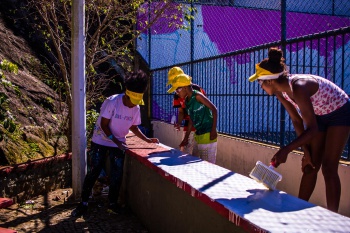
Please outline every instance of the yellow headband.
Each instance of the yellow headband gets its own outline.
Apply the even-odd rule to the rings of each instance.
[[[249,77],[249,81],[252,82],[258,79],[263,80],[267,80],[276,79],[285,72],[283,70],[282,72],[275,74],[271,72],[260,67],[259,64],[256,64],[256,73]]]
[[[143,97],[143,93],[138,93],[127,90],[126,90],[125,94],[130,97],[131,102],[135,105],[144,105]]]

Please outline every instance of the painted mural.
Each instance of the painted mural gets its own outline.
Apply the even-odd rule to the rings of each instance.
[[[198,12],[195,16],[194,29],[194,59],[196,60],[204,58],[227,53],[280,40],[281,36],[280,22],[281,14],[279,11],[213,6],[195,6]],[[152,69],[169,66],[190,61],[190,52],[191,48],[190,39],[190,31],[182,30],[177,30],[175,27],[167,26],[171,23],[162,21],[153,26],[150,31],[151,37],[151,50],[152,52],[150,64]],[[287,12],[287,38],[294,38],[350,26],[350,17],[332,16],[293,12]],[[138,50],[149,62],[148,53],[149,41],[148,32],[144,32],[141,36],[137,43]],[[166,14],[178,14],[178,18],[183,17],[181,12],[175,12],[172,10]],[[146,20],[147,15],[144,14],[140,16],[140,20]],[[332,51],[332,43],[327,50]],[[328,51],[320,50],[321,55]]]
[[[194,40],[194,48],[193,52],[194,60],[203,59],[249,48],[281,40],[281,12],[277,10],[241,8],[222,6],[206,6],[196,6],[197,12],[195,16],[193,32]],[[262,106],[255,106],[251,98],[236,97],[229,102],[216,94],[230,96],[252,94],[259,94],[259,87],[250,85],[246,80],[254,71],[254,64],[264,58],[253,53],[243,53],[243,55],[234,55],[223,58],[215,62],[208,61],[202,62],[200,66],[194,66],[193,81],[203,87],[219,110],[220,122],[227,122],[226,118],[232,111],[237,116],[230,116],[235,122],[230,125],[221,126],[231,131],[279,130],[271,127],[278,127],[277,119],[269,116],[275,114],[272,110],[279,108],[276,103],[267,101],[262,114],[269,122],[262,126],[258,123],[254,124],[239,122],[239,118],[255,120],[251,116],[254,109]],[[350,36],[348,32],[343,36],[338,36],[333,39],[320,39],[304,43],[295,43],[287,46],[285,57],[291,73],[315,73],[330,79],[350,93],[350,75],[350,59],[343,59],[350,56]],[[137,41],[137,49],[153,69],[157,69],[191,61],[191,35],[190,31],[168,27],[169,22],[165,21],[153,26],[150,31],[143,33]],[[350,1],[341,9],[335,8],[339,12],[338,16],[326,14],[315,14],[294,12],[290,4],[286,17],[286,38],[290,39],[320,33],[331,30],[350,27]],[[153,93],[153,116],[157,119],[168,121],[175,112],[171,107],[172,95],[165,96],[167,88],[165,87],[167,74],[167,69],[154,72]],[[251,125],[247,128],[240,130],[242,124]],[[182,12],[173,12],[179,17],[183,17]],[[187,64],[183,68],[186,72],[191,69]],[[300,4],[294,4],[295,9],[300,8]],[[145,19],[146,15],[140,15],[140,20]],[[348,12],[346,16],[341,16],[344,12]],[[316,12],[312,8],[309,12]],[[297,64],[304,64],[303,68]],[[331,68],[328,64],[334,64]],[[324,10],[330,11],[329,7]]]

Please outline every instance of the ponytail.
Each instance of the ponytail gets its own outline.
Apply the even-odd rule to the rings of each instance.
[[[258,65],[262,68],[271,72],[272,73],[279,73],[285,70],[286,70],[286,66],[284,62],[283,54],[282,50],[276,47],[271,47],[268,52],[268,58],[266,58]]]

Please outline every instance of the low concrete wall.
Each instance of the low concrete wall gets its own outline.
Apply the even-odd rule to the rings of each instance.
[[[250,232],[279,232],[283,229],[287,232],[302,232],[306,230],[321,232],[346,232],[350,227],[350,219],[294,197],[281,191],[269,191],[262,185],[246,177],[258,159],[266,164],[277,149],[260,144],[228,137],[220,136],[219,141],[218,166],[214,165],[191,156],[184,155],[179,151],[165,145],[148,144],[131,134],[128,138],[129,151],[126,158],[124,182],[126,194],[124,199],[151,233],[193,232]],[[71,155],[62,155],[2,169],[0,171],[1,182],[0,189],[2,195],[6,197],[16,197],[22,200],[59,188],[71,186]],[[295,169],[290,165],[279,168],[284,180],[277,185],[279,189],[290,189],[298,185],[301,173],[296,170],[300,164],[300,155],[292,154],[288,160],[288,164],[293,164]],[[181,133],[174,131],[171,125],[161,122],[153,122],[155,136],[159,138],[163,144],[167,139],[176,148],[182,137]],[[343,166],[340,170],[342,182],[346,179],[347,167]],[[320,196],[324,196],[323,187],[318,185],[316,191]],[[341,206],[342,210],[349,208],[344,203],[345,198],[343,195]],[[343,193],[349,192],[346,183],[343,187]]]
[[[180,151],[162,144],[150,144],[143,141],[131,133],[126,139],[129,146],[125,174],[125,180],[127,193],[126,201],[138,217],[151,232],[201,232],[239,232],[243,230],[249,232],[304,232],[308,231],[317,232],[347,232],[350,227],[350,218],[341,215],[295,197],[279,190],[269,190],[261,184],[248,177],[190,155],[184,154]]]
[[[265,164],[269,164],[271,157],[277,152],[278,148],[269,145],[227,136],[219,135],[218,142],[217,164],[232,171],[243,175],[248,176],[250,171],[254,168],[257,161],[261,161]],[[286,164],[283,164],[276,169],[276,171],[283,175],[282,181],[277,184],[277,189],[284,191],[289,194],[294,196],[298,196],[299,186],[302,174],[301,169],[301,154],[295,153],[290,153]],[[153,125],[154,137],[159,138],[160,142],[170,147],[177,148],[181,141],[183,133],[178,131],[174,130],[173,126],[167,123],[158,121],[153,121],[152,124]],[[340,214],[350,217],[350,199],[347,197],[350,192],[350,183],[347,181],[350,180],[350,166],[339,164],[339,175],[341,180],[342,188],[341,198],[339,210]],[[318,178],[316,187],[311,197],[310,202],[318,206],[326,207],[325,188],[323,176],[320,171]]]
[[[71,187],[72,181],[71,154],[63,154],[65,155],[56,156],[33,161],[9,167],[4,167],[0,169],[0,196],[3,197],[13,198],[15,202],[22,202],[39,195],[44,194],[56,189],[68,187]]]
[[[154,170],[149,168],[132,156],[128,156],[126,163],[127,171],[126,180],[127,200],[128,204],[151,233],[179,233],[192,232],[209,233],[246,232],[241,227],[237,226],[221,215],[211,207],[198,199],[193,197],[182,189],[170,182]]]

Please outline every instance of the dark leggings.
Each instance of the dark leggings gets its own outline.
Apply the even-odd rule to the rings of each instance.
[[[92,189],[102,170],[105,166],[107,157],[109,158],[110,170],[110,182],[108,198],[110,203],[117,203],[119,195],[120,188],[122,183],[123,175],[123,169],[125,156],[125,152],[116,147],[109,147],[96,144],[92,142],[88,158],[88,170],[84,180],[83,188],[82,193],[82,202],[88,202]]]

